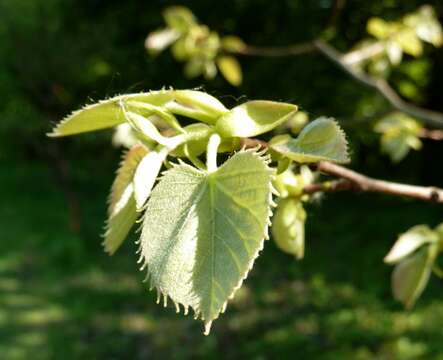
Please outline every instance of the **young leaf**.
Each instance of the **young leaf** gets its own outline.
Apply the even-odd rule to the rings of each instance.
[[[186,314],[190,306],[195,312],[195,318],[200,317],[205,322],[205,333],[208,334],[212,322],[225,309],[227,302],[241,285],[263,245],[266,236],[270,213],[271,193],[271,171],[266,161],[253,151],[242,151],[237,153],[214,172],[201,171],[185,164],[175,166],[166,172],[152,192],[145,213],[140,245],[144,266],[147,266],[151,289],[156,288],[165,298],[170,297],[178,308],[182,303]]]
[[[125,115],[129,123],[133,128],[137,132],[142,136],[159,144],[167,147],[170,143],[170,138],[164,137],[150,120],[150,119],[136,113],[128,111],[125,111]]]
[[[104,246],[106,251],[112,255],[120,246],[126,237],[137,218],[137,214],[135,204],[132,181],[135,170],[142,158],[146,155],[147,151],[142,145],[135,145],[126,154],[113,183],[109,200],[107,228],[105,234]]]
[[[189,28],[196,24],[196,20],[192,12],[187,8],[183,6],[170,6],[164,11],[163,16],[167,25],[171,28],[181,32],[189,31]]]
[[[403,259],[411,254],[422,246],[426,244],[432,243],[438,241],[438,236],[435,231],[431,230],[428,226],[424,225],[417,225],[412,228],[400,236],[392,248],[389,252],[384,259],[384,263],[393,264],[397,263]]]
[[[298,110],[297,106],[292,104],[260,100],[255,101],[250,101],[236,107],[219,118],[216,124],[216,131],[224,137],[249,137],[258,135],[269,131],[286,121],[290,120]]]
[[[288,137],[284,137],[282,142],[278,141],[271,144],[272,149],[297,162],[302,163],[310,163],[324,160],[331,161],[338,163],[345,163],[349,162],[347,143],[344,132],[334,120],[322,117],[310,123],[304,128],[296,139]]]
[[[166,158],[168,154],[168,148],[161,148],[160,150],[152,151],[145,155],[138,165],[133,177],[134,194],[137,210],[142,209],[148,198],[154,185],[156,179],[160,171],[163,162]]]
[[[207,142],[209,138],[209,136],[213,133],[213,129],[207,125],[202,123],[195,123],[184,127],[185,136],[187,140],[187,142],[183,144],[173,151],[171,153],[172,156],[183,157],[188,155],[197,156],[201,155],[206,149]]]
[[[247,46],[242,39],[236,36],[224,36],[221,40],[221,45],[223,49],[224,50],[228,52],[239,52],[245,49]]]
[[[177,40],[180,36],[180,32],[174,29],[166,28],[168,29],[163,29],[153,32],[149,34],[145,41],[145,46],[151,55],[155,55],[162,51]]]
[[[274,218],[273,216],[271,231],[272,229],[273,238],[280,249],[285,252],[293,255],[298,259],[303,258],[305,245],[304,247],[305,240],[304,236],[305,232],[305,227],[306,213],[301,202],[294,198],[286,198],[279,201]]]
[[[409,309],[413,307],[416,301],[422,293],[428,282],[432,269],[433,264],[437,253],[437,244],[432,244],[423,248],[413,255],[401,261],[395,268],[392,275],[392,290],[395,299],[403,303],[406,308]]]
[[[118,96],[92,105],[89,105],[80,110],[74,112],[59,123],[48,136],[56,137],[72,135],[80,133],[93,131],[113,127],[126,121],[126,119],[120,105],[121,101],[131,100],[150,103],[154,105],[161,106],[171,99],[170,91],[157,91],[145,93]]]
[[[175,114],[188,117],[194,119],[210,124],[214,124],[218,118],[228,111],[220,101],[206,93],[192,90],[173,90],[174,100],[166,104],[165,108]]]
[[[223,75],[228,82],[234,86],[239,86],[242,82],[242,70],[240,65],[238,61],[235,57],[231,56],[221,56],[217,58],[217,65]]]

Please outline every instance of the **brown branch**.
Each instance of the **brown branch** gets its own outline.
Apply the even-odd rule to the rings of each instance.
[[[338,180],[321,183],[317,183],[311,184],[305,187],[304,192],[308,194],[319,192],[357,191],[380,193],[396,196],[413,198],[414,199],[439,203],[443,203],[443,189],[435,187],[427,187],[404,184],[375,179],[361,174],[340,165],[325,161],[321,161],[316,166],[316,170],[329,175],[339,178]],[[241,147],[248,148],[256,148],[254,147],[268,148],[268,143],[262,140],[247,138],[241,139]]]
[[[248,45],[241,49],[235,51],[235,54],[243,55],[248,56],[271,57],[275,57],[294,56],[315,52],[316,48],[313,42],[308,42],[299,44],[287,46],[266,47],[254,46]]]
[[[317,51],[331,61],[357,81],[375,90],[389,102],[392,107],[407,114],[420,119],[430,126],[439,128],[443,128],[443,113],[419,107],[403,100],[385,79],[373,77],[358,67],[353,65],[362,57],[365,58],[367,54],[362,55],[363,49],[357,50],[347,54],[343,54],[327,43],[321,40],[313,40],[315,41],[282,47],[259,47],[247,46],[235,53],[240,55],[276,57],[287,56],[293,56],[310,53]],[[370,51],[379,51],[377,44],[376,48]]]
[[[443,130],[436,130],[422,129],[419,135],[420,138],[426,139],[437,140],[435,141],[443,140]]]
[[[443,189],[435,187],[427,187],[404,184],[392,182],[376,179],[363,175],[339,165],[330,162],[322,161],[317,164],[317,170],[324,173],[340,178],[342,182],[336,182],[318,189],[318,191],[331,191],[349,190],[380,193],[397,196],[407,197],[430,202],[443,203]],[[311,194],[313,189],[311,188]]]
[[[325,56],[358,81],[367,86],[376,90],[395,108],[405,113],[423,120],[429,125],[437,127],[443,128],[443,115],[442,113],[426,109],[416,106],[405,101],[398,95],[385,79],[373,77],[357,67],[350,66],[342,60],[343,55],[330,45],[320,40],[316,40],[314,43],[315,47]]]

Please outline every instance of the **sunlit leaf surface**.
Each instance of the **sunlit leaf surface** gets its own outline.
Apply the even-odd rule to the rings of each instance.
[[[210,174],[187,165],[178,165],[167,171],[153,191],[147,205],[141,238],[141,254],[147,268],[151,288],[156,288],[159,294],[172,299],[178,309],[182,304],[186,314],[190,306],[204,322],[207,334],[213,321],[225,309],[227,302],[241,285],[263,245],[266,236],[270,212],[272,174],[265,160],[252,151],[243,151],[236,154],[217,170]]]

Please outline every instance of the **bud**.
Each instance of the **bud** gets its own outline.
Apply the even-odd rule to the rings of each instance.
[[[286,198],[279,201],[277,209],[273,219],[272,229],[273,238],[279,248],[285,252],[294,255],[298,260],[304,257],[304,240],[305,227],[306,213],[301,202],[293,198]]]

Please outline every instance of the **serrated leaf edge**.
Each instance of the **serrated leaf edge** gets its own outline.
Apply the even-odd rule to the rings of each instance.
[[[273,213],[272,208],[276,206],[271,196],[276,193],[272,185],[272,181],[276,170],[268,166],[271,161],[270,154],[266,154],[266,149],[259,151],[259,147],[247,149],[242,148],[233,155],[243,152],[249,152],[261,160],[265,165],[271,176],[269,184],[268,212],[260,247],[257,250],[252,256],[245,273],[240,279],[236,286],[232,290],[231,294],[227,298],[216,317],[209,321],[206,321],[202,315],[201,310],[196,309],[189,305],[184,305],[176,302],[166,294],[156,287],[150,281],[149,291],[156,290],[157,296],[156,302],[158,305],[163,297],[163,306],[167,308],[168,300],[169,298],[174,305],[177,313],[180,313],[180,305],[184,307],[183,314],[186,316],[189,312],[189,306],[194,312],[194,320],[201,319],[204,323],[204,335],[209,335],[212,323],[222,314],[225,312],[229,301],[233,299],[237,291],[242,285],[247,278],[253,266],[255,261],[263,250],[265,241],[269,239],[269,228],[271,225],[271,220]],[[143,281],[146,282],[150,279],[149,267],[145,258],[142,252],[141,238],[135,242],[139,246],[136,252],[139,257],[137,261],[138,264],[142,264],[138,270],[143,271],[146,269],[147,273]],[[206,174],[206,172],[191,166],[183,162],[178,163],[173,163],[172,168],[164,171],[159,179],[159,181],[176,166],[185,166]]]

